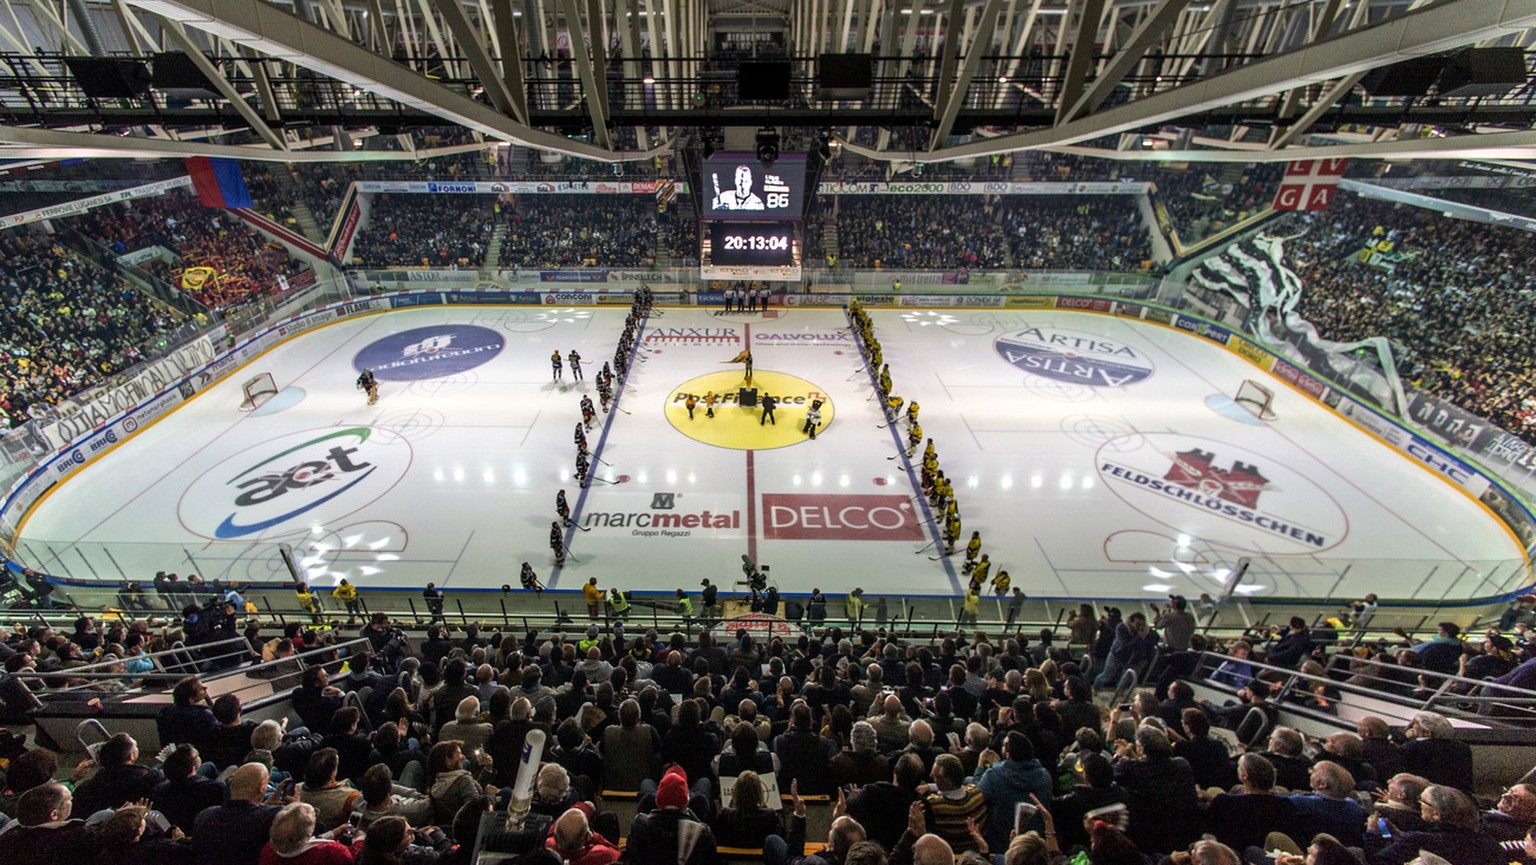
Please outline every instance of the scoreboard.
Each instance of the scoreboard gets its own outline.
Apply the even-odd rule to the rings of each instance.
[[[719,153],[701,162],[702,232],[700,247],[701,275],[703,279],[794,281],[801,279],[802,242],[801,223],[805,202],[806,156],[787,153],[771,163],[760,162],[753,153]]]

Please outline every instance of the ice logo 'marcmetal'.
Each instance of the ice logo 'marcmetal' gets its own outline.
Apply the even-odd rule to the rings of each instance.
[[[1034,327],[1002,335],[995,340],[994,348],[1005,361],[1026,372],[1051,380],[1097,387],[1118,387],[1137,383],[1151,377],[1155,367],[1147,356],[1130,345],[1096,335],[1049,327]]]

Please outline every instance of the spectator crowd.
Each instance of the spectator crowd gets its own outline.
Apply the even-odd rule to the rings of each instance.
[[[1148,612],[1079,606],[1056,635],[905,641],[881,629],[826,627],[763,640],[725,626],[694,637],[627,630],[622,620],[567,631],[506,635],[433,623],[418,642],[377,612],[343,645],[292,624],[277,638],[247,629],[242,650],[295,680],[288,720],[248,720],[234,692],[213,697],[198,675],[177,680],[156,720],[159,753],[142,755],[134,737],[119,731],[73,769],[47,749],[12,749],[1,806],[0,857],[17,865],[96,862],[130,865],[307,865],[469,863],[485,815],[512,805],[522,755],[541,760],[519,808],[527,809],[516,862],[709,864],[731,855],[778,865],[1061,865],[1277,863],[1281,865],[1495,865],[1535,861],[1536,787],[1522,782],[1480,805],[1473,795],[1473,754],[1445,716],[1420,711],[1402,732],[1370,715],[1320,741],[1278,722],[1281,705],[1326,713],[1346,683],[1387,682],[1407,693],[1438,685],[1418,677],[1445,671],[1527,686],[1536,675],[1531,645],[1492,631],[1468,640],[1449,622],[1424,641],[1400,633],[1329,660],[1351,628],[1374,614],[1374,598],[1311,626],[1301,619],[1218,645],[1198,633],[1191,606],[1179,597]],[[104,663],[109,677],[54,696],[108,698],[145,674],[144,651],[188,640],[209,609],[230,638],[236,606],[227,596],[189,607],[159,634],[146,620],[80,621],[67,636],[40,624],[11,634],[0,651],[10,687]],[[1525,604],[1500,623],[1523,640],[1534,617]],[[807,836],[811,807],[831,808],[825,838]],[[1112,691],[1132,669],[1147,688]],[[610,806],[633,797],[635,815],[624,821]],[[1195,700],[1192,677],[1219,696]]]
[[[1287,246],[1291,265],[1305,286],[1299,311],[1327,338],[1341,342],[1386,335],[1408,352],[1399,358],[1400,371],[1416,385],[1529,440],[1536,434],[1536,351],[1529,337],[1536,299],[1535,239],[1530,232],[1446,217],[1435,211],[1376,200],[1341,191],[1328,210],[1290,216],[1291,222],[1269,230],[1280,235],[1306,232]]]

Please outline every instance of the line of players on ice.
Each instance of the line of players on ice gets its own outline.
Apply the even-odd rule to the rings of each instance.
[[[884,363],[880,341],[874,332],[871,319],[854,297],[845,308],[854,333],[864,353],[870,370],[879,369],[875,383],[888,426],[901,419],[904,404],[907,427],[907,448],[904,455],[910,460],[924,439],[919,417],[920,407],[916,400],[907,403],[894,392],[888,364]],[[919,475],[922,491],[941,526],[946,556],[955,555],[962,531],[962,524],[953,485],[940,467],[933,438],[928,437],[924,448]],[[998,595],[1005,595],[1011,587],[1011,578],[1006,570],[999,570],[993,575],[989,554],[981,552],[982,542],[978,531],[974,531],[964,549],[965,557],[962,572],[969,576],[969,588],[965,601],[966,608],[979,601],[979,593],[988,583]]]
[[[638,324],[642,318],[654,312],[654,298],[650,289],[643,287],[637,291],[615,351],[613,364],[621,378],[627,374],[629,357],[633,348]],[[573,441],[576,448],[575,475],[579,486],[585,488],[590,480],[593,456],[589,448],[586,434],[595,422],[597,409],[589,395],[582,395],[580,402],[581,420],[575,424]],[[562,527],[571,525],[570,508],[563,489],[557,494],[557,513],[559,520],[551,523],[549,544],[557,566],[563,565],[567,554]],[[606,361],[595,379],[603,412],[607,413],[614,395],[615,374]],[[572,350],[567,356],[574,374],[579,381],[582,361],[578,352]],[[555,381],[561,378],[561,355],[557,350],[551,355]],[[526,562],[524,568],[524,588],[533,588],[527,580],[537,581]]]

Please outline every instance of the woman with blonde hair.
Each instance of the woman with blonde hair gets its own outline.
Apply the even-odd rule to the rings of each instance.
[[[766,806],[766,789],[758,773],[748,770],[737,775],[732,792],[730,807],[724,808],[717,817],[713,827],[719,846],[757,849],[762,847],[767,835],[783,833],[778,814]]]

